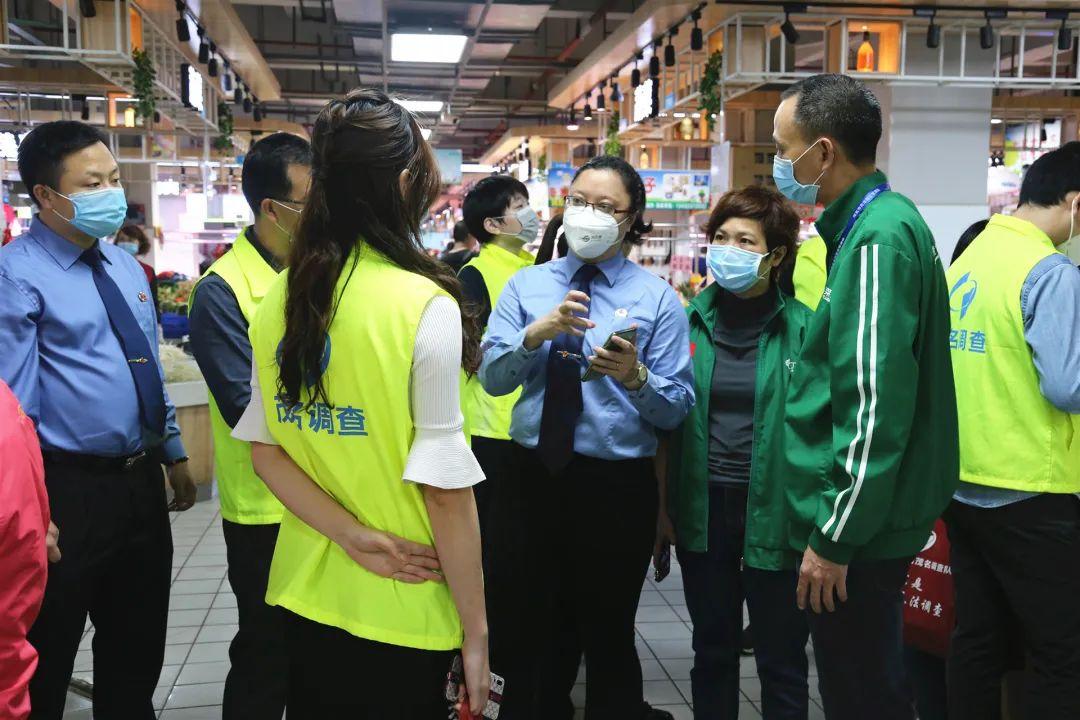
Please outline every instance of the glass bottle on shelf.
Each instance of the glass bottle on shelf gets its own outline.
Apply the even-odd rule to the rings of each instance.
[[[863,39],[857,51],[857,62],[856,69],[860,72],[873,72],[875,68],[875,55],[873,47],[870,42],[870,33],[865,25],[863,28]]]

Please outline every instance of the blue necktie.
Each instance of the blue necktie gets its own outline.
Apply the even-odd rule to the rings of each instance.
[[[573,455],[574,435],[577,421],[583,409],[582,384],[581,379],[582,369],[579,357],[582,353],[584,337],[566,333],[558,336],[552,341],[547,361],[545,395],[537,449],[542,461],[551,473],[558,473],[568,465]],[[580,267],[573,276],[570,289],[590,295],[592,281],[600,271],[597,266],[587,264]]]
[[[166,412],[163,387],[158,368],[147,337],[124,298],[122,292],[105,270],[100,250],[95,246],[81,255],[79,259],[91,268],[94,281],[107,313],[111,327],[122,348],[135,384],[143,429],[145,449],[160,442],[165,433]]]

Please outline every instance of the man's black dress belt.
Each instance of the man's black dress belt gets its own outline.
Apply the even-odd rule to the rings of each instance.
[[[45,461],[57,464],[76,466],[92,472],[128,472],[140,467],[143,463],[149,460],[149,454],[144,450],[130,455],[113,457],[100,456],[51,450],[43,450],[42,454]]]

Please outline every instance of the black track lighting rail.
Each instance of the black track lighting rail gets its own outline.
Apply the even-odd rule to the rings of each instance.
[[[251,93],[250,88],[233,69],[230,61],[209,36],[205,27],[188,6],[185,0],[176,0],[175,5],[178,15],[176,23],[177,39],[182,43],[190,42],[190,31],[186,19],[190,17],[196,28],[196,33],[200,40],[198,51],[198,62],[207,66],[208,76],[219,77],[219,64],[224,67],[223,90],[226,94],[232,91],[234,104],[243,108],[245,112],[255,112],[257,123],[266,113],[265,108]]]
[[[993,17],[1005,17],[1005,13],[1040,14],[1047,15],[1048,19],[1061,19],[1053,16],[1069,12],[1058,6],[1027,6],[1019,8],[992,7],[992,8],[945,4],[923,5],[915,5],[896,3],[853,3],[834,0],[824,0],[805,3],[791,3],[763,0],[714,0],[714,4],[720,5],[768,8],[791,13],[805,12],[810,8],[842,9],[846,11],[861,10],[888,10],[907,13],[913,13],[917,16],[926,17],[922,13],[929,11],[970,13],[974,17],[981,17],[987,12],[994,13]],[[802,7],[796,11],[795,7]]]

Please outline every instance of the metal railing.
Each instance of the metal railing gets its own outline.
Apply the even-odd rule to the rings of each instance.
[[[1010,89],[1080,89],[1080,66],[1074,50],[1058,50],[1054,40],[1062,22],[1053,20],[999,20],[994,23],[994,48],[985,50],[978,45],[979,30],[987,23],[983,18],[938,18],[933,22],[941,29],[937,48],[927,48],[924,43],[929,20],[905,15],[843,15],[811,14],[790,17],[800,33],[821,34],[823,49],[820,60],[797,67],[794,54],[800,46],[790,46],[779,28],[786,18],[782,13],[746,12],[727,17],[713,32],[723,32],[725,63],[720,77],[724,98],[729,99],[770,83],[790,83],[823,72],[853,73],[868,80],[911,85],[945,85]],[[859,72],[850,66],[850,36],[864,23],[892,24],[899,28],[899,53],[896,72]],[[1070,22],[1065,27],[1074,37],[1079,23]],[[830,68],[830,43],[839,43]],[[1002,54],[1007,39],[1012,46],[1007,55]]]
[[[141,26],[141,45],[151,60],[155,70],[154,95],[158,111],[181,129],[195,135],[218,132],[217,106],[224,96],[217,79],[203,76],[201,101],[204,110],[200,111],[183,101],[181,86],[182,65],[186,64],[197,65],[184,54],[170,32],[163,30],[161,13],[149,13],[131,0],[117,0],[111,3],[112,9],[108,15],[99,14],[94,20],[98,32],[92,33],[99,42],[104,40],[105,47],[87,47],[88,21],[79,14],[70,0],[65,0],[60,4],[61,28],[59,44],[36,44],[29,41],[0,43],[0,56],[13,59],[77,62],[92,70],[125,93],[134,96],[135,63],[132,55],[133,41],[129,17],[136,16]],[[99,32],[105,22],[111,27],[105,32]]]

